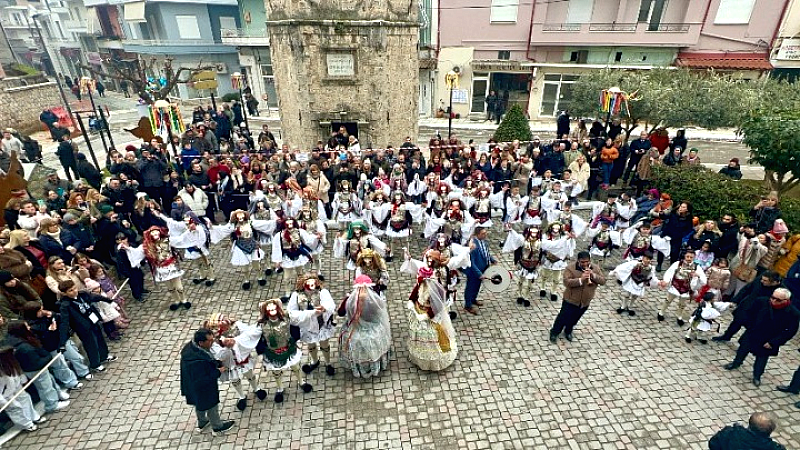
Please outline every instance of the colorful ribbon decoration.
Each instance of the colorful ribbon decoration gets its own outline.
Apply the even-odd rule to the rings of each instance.
[[[629,95],[617,88],[613,88],[609,89],[605,89],[600,92],[599,105],[600,112],[609,113],[614,116],[619,115],[623,108],[626,114],[630,117],[629,104],[628,105]]]

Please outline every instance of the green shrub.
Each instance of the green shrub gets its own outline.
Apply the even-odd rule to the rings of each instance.
[[[653,186],[661,192],[669,193],[675,202],[688,201],[693,205],[695,215],[702,220],[707,219],[717,220],[725,213],[732,213],[741,221],[747,222],[750,209],[769,191],[760,183],[744,180],[735,180],[703,167],[694,166],[686,167],[666,167],[660,166],[654,168],[653,179]],[[780,203],[783,218],[792,232],[800,231],[800,200],[792,198],[784,198]]]
[[[509,142],[518,139],[521,141],[530,141],[532,137],[532,132],[528,121],[519,105],[515,104],[508,110],[494,134],[493,139],[498,142]]]
[[[225,102],[229,103],[235,100],[240,100],[240,96],[239,93],[228,93],[222,96],[222,101]]]

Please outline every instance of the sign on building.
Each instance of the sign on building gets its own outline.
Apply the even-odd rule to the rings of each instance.
[[[355,68],[354,55],[351,53],[326,53],[327,70],[328,76],[335,77],[351,77],[355,75]]]
[[[777,60],[800,60],[800,39],[784,39],[781,44],[780,48],[777,55]]]

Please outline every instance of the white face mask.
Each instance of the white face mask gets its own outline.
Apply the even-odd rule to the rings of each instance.
[[[551,229],[554,231],[552,232],[556,234],[560,233],[561,229],[559,226],[555,226]]]
[[[308,280],[306,283],[306,289],[309,290],[315,290],[316,288],[316,281],[312,279],[313,280]]]
[[[446,242],[446,240],[445,238],[441,238],[437,240],[440,246],[445,246]]]

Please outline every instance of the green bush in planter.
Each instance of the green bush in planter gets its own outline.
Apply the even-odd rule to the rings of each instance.
[[[719,219],[721,215],[729,212],[737,216],[740,221],[747,221],[750,209],[759,201],[761,196],[767,194],[768,190],[761,185],[742,180],[737,181],[706,168],[697,166],[681,167],[666,167],[660,166],[654,168],[653,185],[661,192],[669,193],[675,202],[688,201],[693,205],[695,214],[701,219]],[[780,203],[783,218],[792,232],[800,232],[800,200],[792,198],[784,198]]]
[[[521,107],[515,103],[504,116],[493,136],[494,140],[498,142],[510,142],[516,139],[523,141],[530,141],[532,137],[532,132],[528,121]]]

